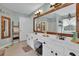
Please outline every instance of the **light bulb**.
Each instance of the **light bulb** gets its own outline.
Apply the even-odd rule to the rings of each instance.
[[[55,3],[50,3],[50,5],[55,5]]]
[[[42,10],[39,10],[40,13]]]
[[[39,13],[39,11],[36,11],[35,14]]]

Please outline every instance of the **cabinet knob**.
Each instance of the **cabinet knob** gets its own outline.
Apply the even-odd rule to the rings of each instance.
[[[37,32],[35,32],[35,35],[37,35]]]
[[[43,42],[43,44],[46,44],[46,42]]]
[[[38,40],[37,38],[36,40]]]
[[[56,56],[59,54],[55,53]]]
[[[53,51],[50,52],[53,53]]]

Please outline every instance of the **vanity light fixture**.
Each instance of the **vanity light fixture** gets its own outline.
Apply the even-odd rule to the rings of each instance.
[[[50,3],[50,5],[54,5],[56,3]]]
[[[54,6],[52,6],[56,4],[54,3],[50,3],[50,8],[53,7],[54,9]]]
[[[39,11],[36,11],[35,14],[39,13]]]
[[[43,13],[43,10],[40,9],[36,11],[35,14],[37,16],[38,16]]]
[[[40,9],[39,12],[43,12],[44,11]]]
[[[64,4],[65,3],[49,3],[51,4],[50,7],[51,8],[56,8]]]

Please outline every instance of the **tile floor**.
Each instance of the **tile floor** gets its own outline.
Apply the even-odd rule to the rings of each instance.
[[[26,41],[18,43],[17,43],[13,45],[8,48],[6,48],[4,56],[37,56],[37,53],[33,50],[27,51],[29,52],[23,52],[25,51],[21,48],[24,46],[28,46],[27,45]]]

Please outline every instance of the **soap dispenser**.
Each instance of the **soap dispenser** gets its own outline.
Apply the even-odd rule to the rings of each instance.
[[[72,40],[74,41],[78,39],[78,35],[77,32],[73,32],[73,36]]]

